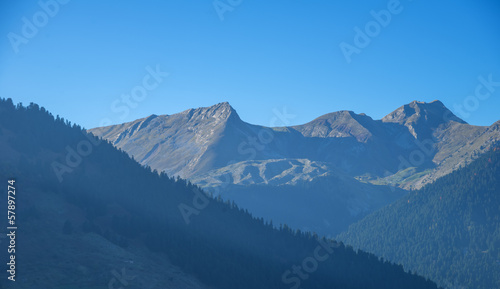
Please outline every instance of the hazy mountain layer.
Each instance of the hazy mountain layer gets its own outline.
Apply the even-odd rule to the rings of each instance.
[[[4,178],[15,177],[18,199],[16,209],[19,225],[16,257],[18,261],[17,282],[0,279],[0,286],[10,288],[132,288],[206,288],[202,283],[218,289],[268,289],[301,287],[308,288],[383,288],[436,289],[435,284],[418,276],[404,272],[400,266],[380,261],[376,256],[362,252],[356,252],[334,241],[292,230],[284,224],[278,231],[261,219],[254,218],[244,210],[208,197],[196,187],[181,179],[170,178],[166,174],[153,172],[134,161],[107,142],[100,141],[77,126],[59,118],[55,118],[44,109],[32,103],[29,107],[14,106],[11,100],[0,99],[0,173]],[[8,260],[7,250],[2,250],[0,254],[3,260]],[[6,206],[0,209],[7,216]]]
[[[359,182],[324,163],[316,162],[305,159],[281,159],[277,160],[247,161],[237,163],[212,171],[202,176],[193,178],[192,181],[198,184],[208,191],[233,201],[247,209],[255,215],[273,221],[276,225],[285,223],[305,231],[313,231],[319,234],[332,237],[344,230],[352,223],[360,219],[368,213],[396,200],[405,194],[403,190]]]
[[[401,196],[380,187],[372,187],[373,194],[363,194],[367,187],[361,183],[396,186],[406,189],[419,187],[449,173],[472,160],[488,149],[489,145],[500,138],[499,123],[486,127],[469,125],[456,116],[439,101],[428,103],[414,101],[397,109],[380,120],[375,120],[364,114],[357,114],[351,111],[340,111],[324,115],[304,125],[274,128],[251,125],[241,120],[234,109],[227,102],[204,108],[192,109],[173,115],[152,116],[124,124],[92,129],[92,133],[108,140],[134,157],[138,162],[169,174],[188,178],[197,184],[235,200],[243,207],[267,207],[264,202],[278,198],[270,195],[259,199],[249,196],[242,197],[239,191],[249,194],[270,194],[282,190],[281,185],[293,191],[294,186],[307,187],[308,182],[332,182],[324,180],[332,177],[351,178],[348,191],[341,191],[342,185],[322,186],[318,194],[326,197],[317,200],[334,199],[345,205],[343,210],[335,210],[326,218],[324,214],[314,215],[314,204],[309,208],[313,219],[320,220],[333,218],[345,220],[361,217]],[[297,210],[290,210],[282,214],[270,208],[266,211],[258,210],[263,215],[279,221],[289,216],[288,222],[292,227],[304,229],[313,227],[321,233],[336,232],[341,228],[337,226],[318,227],[312,224],[304,226]],[[311,203],[306,194],[288,194],[291,206]],[[353,199],[360,203],[353,205]]]
[[[92,133],[106,139],[133,156],[140,163],[170,174],[190,178],[197,178],[201,175],[239,162],[287,159],[301,159],[323,163],[348,175],[368,181],[375,181],[392,176],[410,167],[415,167],[419,171],[428,171],[415,179],[400,179],[396,184],[403,187],[413,186],[417,187],[451,171],[485,151],[490,143],[500,138],[499,122],[489,127],[472,126],[457,117],[439,101],[428,103],[414,101],[397,109],[380,120],[374,120],[368,116],[348,111],[335,112],[320,117],[304,125],[279,128],[268,128],[244,123],[228,103],[222,103],[206,108],[191,109],[174,115],[152,116],[124,124],[92,129]],[[259,183],[259,179],[248,181]]]

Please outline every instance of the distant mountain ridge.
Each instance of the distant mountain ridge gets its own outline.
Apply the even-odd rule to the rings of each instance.
[[[428,103],[415,101],[398,108],[380,120],[375,120],[364,114],[357,114],[351,111],[342,111],[326,114],[302,125],[283,127],[267,127],[249,124],[240,119],[236,111],[226,102],[209,107],[198,108],[171,115],[152,116],[127,123],[88,130],[95,135],[111,141],[115,146],[126,151],[140,163],[171,175],[177,175],[190,180],[226,198],[238,199],[240,189],[248,193],[248,185],[285,186],[294,186],[296,180],[301,180],[301,185],[313,182],[331,183],[328,178],[341,175],[363,183],[374,184],[373,193],[354,211],[360,214],[350,217],[357,218],[378,208],[382,203],[389,202],[401,196],[402,192],[395,196],[386,186],[408,189],[421,187],[469,162],[488,149],[489,145],[500,138],[500,131],[498,123],[488,127],[470,125],[456,116],[439,100]],[[340,193],[333,187],[321,192],[332,196]],[[269,218],[282,219],[282,213],[269,212]],[[352,194],[364,190],[351,184],[349,189]],[[336,229],[324,228],[321,232],[325,234]],[[333,219],[341,217],[333,214],[325,219]],[[292,162],[303,165],[283,165]]]
[[[350,156],[345,153],[354,150],[375,152],[379,154],[393,154],[377,164],[369,164],[371,168],[355,169],[340,165],[342,169],[351,175],[358,176],[367,173],[375,173],[373,178],[385,176],[387,171],[397,173],[397,154],[405,156],[409,150],[420,148],[413,142],[427,140],[436,143],[443,141],[434,133],[451,130],[485,132],[489,127],[471,126],[456,116],[438,100],[429,103],[414,101],[395,110],[380,120],[374,120],[369,116],[348,111],[341,111],[327,114],[303,125],[280,128],[269,128],[249,124],[241,120],[236,111],[226,102],[209,107],[188,110],[174,115],[153,115],[132,122],[88,130],[94,134],[109,140],[132,155],[141,163],[171,174],[189,178],[212,169],[224,166],[230,161],[235,162],[247,160],[249,155],[244,153],[245,149],[244,143],[252,144],[247,139],[257,137],[259,132],[266,129],[272,132],[274,137],[270,144],[256,144],[256,155],[251,159],[303,158],[320,161],[341,162]],[[309,152],[308,148],[300,149],[305,145],[309,145],[318,151],[318,147],[343,149],[336,155],[331,152],[327,153],[319,148],[319,155]],[[498,130],[491,126],[489,132],[492,138],[498,137]],[[298,148],[289,148],[289,142],[293,142]],[[159,154],[166,149],[170,155]],[[324,143],[318,143],[318,139],[325,139]],[[366,160],[359,164],[363,165],[370,160]],[[237,141],[236,145],[227,147]],[[434,155],[427,158],[433,160]],[[228,159],[227,154],[233,154]]]

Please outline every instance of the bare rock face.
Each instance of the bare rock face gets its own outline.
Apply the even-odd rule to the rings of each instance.
[[[441,101],[436,100],[429,103],[414,101],[397,109],[383,118],[382,117],[382,122],[389,123],[395,123],[406,126],[411,134],[416,138],[422,138],[429,137],[434,129],[438,128],[441,125],[450,122],[465,124],[465,122],[456,116],[449,110],[444,105]]]
[[[140,163],[170,174],[185,177],[189,177],[198,171],[204,171],[211,168],[214,163],[213,156],[214,145],[223,138],[226,131],[230,130],[232,126],[247,126],[240,119],[236,111],[226,102],[205,108],[192,109],[173,115],[152,116],[124,124],[93,129],[91,132],[110,141],[116,146],[124,150],[134,157]]]
[[[330,113],[320,117],[304,125],[292,127],[301,133],[304,137],[315,137],[324,138],[328,137],[333,138],[340,138],[351,137],[360,142],[365,142],[373,136],[371,131],[365,126],[367,122],[374,122],[371,118],[361,115],[357,115],[351,111],[340,111],[338,112]],[[362,121],[363,117],[367,120]]]
[[[151,116],[128,123],[92,129],[91,132],[110,141],[133,156],[140,163],[161,171],[187,178],[195,178],[239,162],[285,159],[303,159],[315,162],[322,162],[352,177],[360,177],[367,181],[390,182],[402,187],[419,186],[453,170],[487,149],[488,143],[497,139],[499,135],[498,123],[488,127],[472,126],[457,117],[439,101],[429,103],[414,101],[400,107],[380,120],[375,120],[364,114],[357,114],[351,111],[342,111],[326,114],[306,124],[283,128],[271,128],[252,125],[241,120],[235,110],[226,101],[210,107],[191,109],[172,115]],[[420,174],[418,178],[397,173],[410,167],[415,168],[414,172]]]
[[[490,127],[472,126],[456,116],[438,100],[429,103],[414,101],[400,107],[380,120],[374,120],[369,116],[348,111],[333,112],[319,117],[308,123],[296,126],[276,128],[253,125],[242,121],[234,109],[226,102],[207,107],[192,109],[173,115],[154,115],[128,123],[92,129],[92,133],[108,140],[131,155],[140,163],[171,175],[178,175],[230,199],[240,199],[242,207],[265,208],[263,201],[276,202],[274,198],[260,197],[260,203],[249,199],[241,198],[242,194],[258,195],[264,191],[271,195],[284,187],[296,193],[287,195],[292,199],[290,203],[303,203],[315,199],[318,203],[339,204],[352,209],[342,212],[340,208],[321,217],[331,224],[331,219],[354,220],[345,216],[362,216],[390,202],[402,194],[394,195],[394,187],[406,189],[420,187],[466,164],[487,150],[490,144],[500,139],[500,121]],[[270,209],[260,213],[275,220],[284,218],[286,212],[280,215]],[[314,186],[314,192],[307,196],[299,192],[308,186]],[[317,214],[312,204],[310,210],[301,214]],[[296,227],[308,227],[297,220]],[[384,186],[393,187],[390,191],[380,188]],[[366,183],[378,185],[367,189]],[[373,194],[359,194],[368,190]],[[287,224],[294,225],[293,221],[288,220]],[[322,230],[317,223],[315,229]]]

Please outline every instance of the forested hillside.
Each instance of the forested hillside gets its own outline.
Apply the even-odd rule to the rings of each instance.
[[[84,219],[66,219],[60,229],[60,233],[48,235],[35,231],[24,231],[23,238],[37,241],[39,252],[51,248],[64,247],[65,235],[78,234],[83,241],[88,234],[97,234],[127,250],[129,246],[146,248],[160,258],[167,258],[184,271],[196,276],[205,283],[217,288],[307,288],[437,288],[435,284],[416,275],[405,273],[401,266],[381,261],[373,255],[362,252],[356,252],[340,243],[317,238],[313,234],[289,230],[285,224],[278,230],[234,206],[208,197],[196,187],[181,179],[172,179],[164,173],[153,172],[134,161],[125,153],[85,132],[82,128],[58,117],[54,118],[49,112],[35,104],[15,106],[9,98],[0,102],[0,172],[4,180],[12,176],[25,192],[32,191],[50,198],[65,200],[72,207],[64,208],[47,208],[37,204],[31,209],[18,205],[19,221],[29,228],[29,223],[44,219],[51,212],[74,210],[84,212]],[[52,284],[44,278],[56,266],[47,261],[46,266],[33,262],[23,262],[23,272],[38,272],[40,279],[31,281],[29,288],[35,288],[41,284],[55,289],[62,284]],[[102,267],[89,268],[88,287],[103,288]],[[27,248],[19,251],[19,259],[29,260],[32,256]],[[68,255],[58,253],[56,264],[65,264]],[[83,252],[75,243],[73,250]],[[139,288],[131,285],[126,288]]]
[[[339,238],[347,244],[378,255],[393,262],[404,264],[405,268],[428,277],[447,288],[466,288],[483,289],[500,288],[500,149],[496,143],[489,151],[467,166],[456,171],[417,191],[413,191],[405,198],[368,216],[359,222],[351,225],[347,233],[340,234]]]

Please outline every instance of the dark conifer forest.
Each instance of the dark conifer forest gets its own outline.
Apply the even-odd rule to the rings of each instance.
[[[332,240],[319,239],[316,235],[293,230],[284,224],[278,229],[232,204],[207,196],[191,183],[141,166],[124,152],[116,149],[111,143],[95,138],[79,126],[59,117],[55,117],[43,108],[33,103],[27,106],[14,105],[11,99],[1,99],[0,106],[1,174],[3,178],[14,177],[24,191],[31,190],[41,195],[61,198],[85,212],[85,220],[79,224],[66,220],[59,233],[51,237],[51,245],[56,246],[69,234],[98,234],[125,249],[132,244],[142,246],[159,256],[164,256],[184,271],[196,276],[207,285],[222,289],[265,288],[438,288],[434,283],[412,273],[405,272],[401,266],[362,251],[358,251]],[[382,254],[387,259],[405,262],[410,258],[426,267],[410,266],[414,270],[429,275],[429,271],[442,272],[452,260],[459,260],[453,265],[473,274],[480,273],[483,268],[474,268],[470,259],[483,258],[498,259],[498,193],[497,195],[499,152],[492,152],[469,167],[409,196],[409,204],[401,202],[379,213],[377,219],[382,221],[391,217],[389,212],[399,208],[408,211],[399,224],[411,219],[414,227],[396,228],[391,232],[382,230],[374,221],[358,224],[375,237],[385,233],[384,239],[398,241],[398,235],[415,234],[415,239],[432,240],[420,249],[411,251],[400,243],[395,243],[402,249],[390,256],[384,249],[390,245],[377,240],[369,247],[370,237],[358,245]],[[427,250],[438,250],[444,236],[438,232],[446,232],[457,249],[431,261]],[[471,212],[462,219],[455,218],[453,212],[465,206]],[[28,216],[35,216],[20,205],[20,222],[30,222]],[[494,288],[500,283],[491,276],[476,275]],[[412,204],[425,201],[433,205],[420,212]],[[484,239],[483,230],[491,230],[496,228],[496,238]],[[97,221],[104,216],[113,221],[105,227]],[[36,235],[26,232],[23,238],[41,238]],[[297,267],[306,266],[308,271],[294,272]],[[456,227],[455,222],[467,225],[463,228]],[[36,269],[42,271],[52,269],[48,266]],[[24,262],[25,270],[34,265]],[[491,205],[483,208],[481,202]],[[345,238],[351,242],[355,237]],[[40,244],[46,240],[36,239]],[[43,213],[36,216],[43,219]],[[448,228],[457,232],[447,232]]]
[[[491,146],[490,150],[468,165],[419,190],[413,191],[406,197],[376,212],[350,227],[349,231],[338,236],[341,240],[358,248],[374,253],[391,261],[403,264],[407,269],[435,280],[441,286],[452,288],[500,288],[500,146],[496,144]]]

